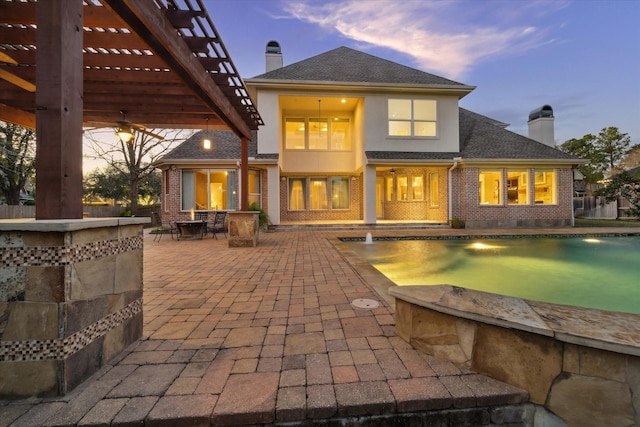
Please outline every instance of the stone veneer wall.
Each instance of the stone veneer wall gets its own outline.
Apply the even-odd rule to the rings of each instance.
[[[445,358],[461,366],[527,390],[532,403],[542,406],[546,409],[543,425],[597,426],[610,425],[623,426],[640,425],[640,316],[535,302],[449,286],[409,286],[392,288],[388,291],[396,298],[396,327],[399,335],[418,349],[436,357]]]
[[[0,359],[0,397],[12,398],[64,395],[139,338],[142,333],[142,272],[143,245],[142,224],[149,222],[149,218],[109,218],[103,219],[34,221],[0,221]]]

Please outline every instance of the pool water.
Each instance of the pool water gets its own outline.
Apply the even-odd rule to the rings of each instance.
[[[447,240],[376,240],[370,244],[363,242],[348,242],[349,247],[398,285],[423,285],[448,284],[478,290],[540,301],[622,312],[640,313],[640,236],[619,237],[521,238]]]

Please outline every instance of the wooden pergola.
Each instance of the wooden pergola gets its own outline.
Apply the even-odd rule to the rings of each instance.
[[[247,210],[247,145],[254,132],[263,122],[201,0],[31,0],[33,1],[0,1],[0,120],[36,129],[37,139],[36,170],[36,219],[73,219],[82,217],[82,127],[92,122],[115,123],[122,118],[121,111],[128,111],[127,119],[150,128],[192,129],[230,129],[242,140],[241,181],[241,210]]]

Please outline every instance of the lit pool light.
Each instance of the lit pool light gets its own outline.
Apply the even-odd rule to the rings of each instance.
[[[481,250],[490,250],[501,249],[505,247],[503,246],[497,245],[484,243],[480,242],[475,242],[466,247],[470,249]]]
[[[601,243],[602,241],[600,239],[594,238],[586,238],[582,240],[587,243]]]

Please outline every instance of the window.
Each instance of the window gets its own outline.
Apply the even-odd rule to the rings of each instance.
[[[502,204],[502,170],[480,170],[479,177],[479,196],[480,204],[485,205],[497,205]]]
[[[343,151],[351,149],[350,140],[350,119],[342,117],[324,118],[313,117],[309,118],[285,118],[285,149],[290,150],[324,150]]]
[[[331,183],[332,181],[332,209],[350,209],[350,182],[348,177],[333,177]]]
[[[386,201],[390,201],[394,200],[394,184],[393,177],[387,177],[386,180]]]
[[[309,149],[312,150],[327,150],[328,146],[328,120],[325,118],[310,118],[309,121],[309,135],[308,133]]]
[[[437,136],[437,102],[433,100],[390,99],[388,99],[388,106],[389,136],[424,137],[433,137]]]
[[[233,168],[228,170],[222,169],[182,169],[182,210],[235,210],[236,204],[236,172]]]
[[[310,178],[310,210],[327,210],[327,178]]]
[[[507,172],[507,204],[529,204],[528,187],[528,178],[529,174],[526,170],[508,169]]]
[[[301,118],[287,118],[285,128],[286,136],[285,149],[305,149],[305,131],[306,127],[305,123],[305,119]]]
[[[412,176],[412,200],[423,200],[423,194],[424,188],[423,181],[423,177],[422,175],[414,176],[416,175]]]
[[[556,189],[557,183],[555,170],[551,169],[534,169],[534,199],[536,204],[556,204]]]
[[[248,201],[249,205],[254,203],[261,207],[262,203],[261,196],[261,174],[259,170],[248,170],[248,190],[249,194]]]
[[[400,175],[397,179],[397,190],[398,200],[408,200],[407,186],[408,180],[406,175]]]
[[[289,210],[316,210],[341,209],[350,209],[350,181],[349,177],[311,177],[309,178],[301,177],[288,179]],[[330,182],[331,188],[327,187]]]
[[[302,210],[306,209],[306,180],[303,178],[289,178],[289,210]]]
[[[439,174],[436,172],[429,174],[430,196],[430,206],[435,207],[439,206]]]

